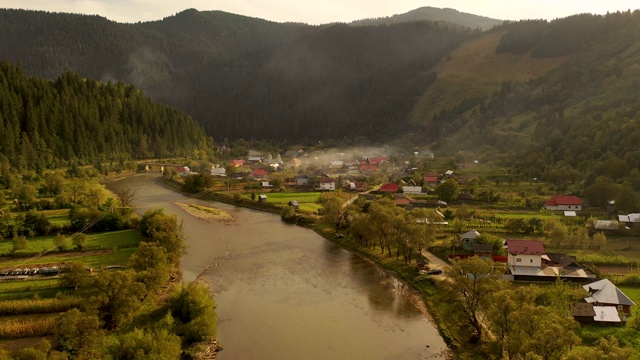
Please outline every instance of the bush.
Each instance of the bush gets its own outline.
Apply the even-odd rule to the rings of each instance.
[[[290,206],[286,206],[282,208],[280,215],[282,220],[286,222],[292,223],[296,221],[297,217],[294,208]]]

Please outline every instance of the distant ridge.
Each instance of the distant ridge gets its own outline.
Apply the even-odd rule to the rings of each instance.
[[[372,19],[364,19],[351,22],[350,25],[359,26],[365,26],[391,24],[415,21],[423,21],[446,22],[474,29],[479,28],[482,30],[487,30],[495,26],[503,23],[503,20],[496,19],[462,12],[449,8],[422,7],[403,14],[397,14],[392,16]]]

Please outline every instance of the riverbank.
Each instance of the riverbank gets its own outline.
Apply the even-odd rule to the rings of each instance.
[[[343,232],[344,237],[336,237],[335,229],[323,224],[318,216],[314,216],[300,212],[296,212],[296,218],[294,222],[298,225],[312,230],[326,240],[337,245],[342,248],[374,265],[380,270],[397,280],[403,288],[408,290],[407,294],[414,299],[413,303],[423,316],[433,324],[449,348],[443,356],[450,359],[460,357],[461,352],[467,352],[460,346],[461,342],[456,331],[452,331],[448,329],[459,329],[459,324],[449,322],[451,318],[446,316],[447,311],[440,302],[436,300],[434,295],[438,293],[437,285],[432,278],[421,276],[414,265],[406,264],[402,261],[396,261],[395,257],[379,256],[380,249],[370,249],[362,247],[349,237],[347,232]],[[280,214],[282,208],[266,203],[260,203],[247,199],[220,193],[207,192],[189,196],[200,199],[217,201],[237,206],[269,212],[275,214]],[[162,184],[180,192],[180,183],[169,179],[159,179]]]

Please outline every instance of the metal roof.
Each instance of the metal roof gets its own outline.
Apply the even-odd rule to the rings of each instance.
[[[589,297],[585,298],[585,301],[592,303],[613,304],[628,305],[635,305],[635,303],[629,298],[612,283],[607,279],[603,279],[589,284],[583,285],[583,288],[590,293]]]

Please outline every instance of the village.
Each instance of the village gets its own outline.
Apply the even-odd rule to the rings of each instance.
[[[321,213],[320,197],[324,194],[336,194],[346,200],[369,202],[384,198],[391,200],[394,205],[407,211],[424,208],[434,213],[430,221],[437,229],[437,241],[430,246],[432,252],[444,260],[461,259],[473,256],[492,260],[504,272],[501,278],[518,283],[550,284],[558,280],[579,284],[584,290],[583,300],[571,304],[571,312],[575,320],[583,324],[606,326],[625,326],[632,313],[631,308],[636,303],[610,280],[626,279],[635,273],[639,249],[632,246],[622,246],[637,240],[640,213],[622,214],[617,212],[613,198],[606,207],[588,206],[582,198],[572,194],[563,186],[564,194],[553,185],[537,179],[526,179],[481,160],[464,161],[462,156],[439,159],[428,149],[411,149],[392,154],[388,147],[361,151],[335,150],[317,150],[308,152],[300,148],[275,155],[252,150],[244,157],[213,165],[209,173],[212,185],[217,191],[239,194],[243,199],[283,207],[291,207],[297,212],[313,214]],[[438,274],[442,271],[418,256],[414,264],[421,274]],[[169,169],[172,177],[183,178],[197,174],[184,165]],[[586,194],[574,187],[575,194]],[[218,149],[223,155],[228,149]]]

